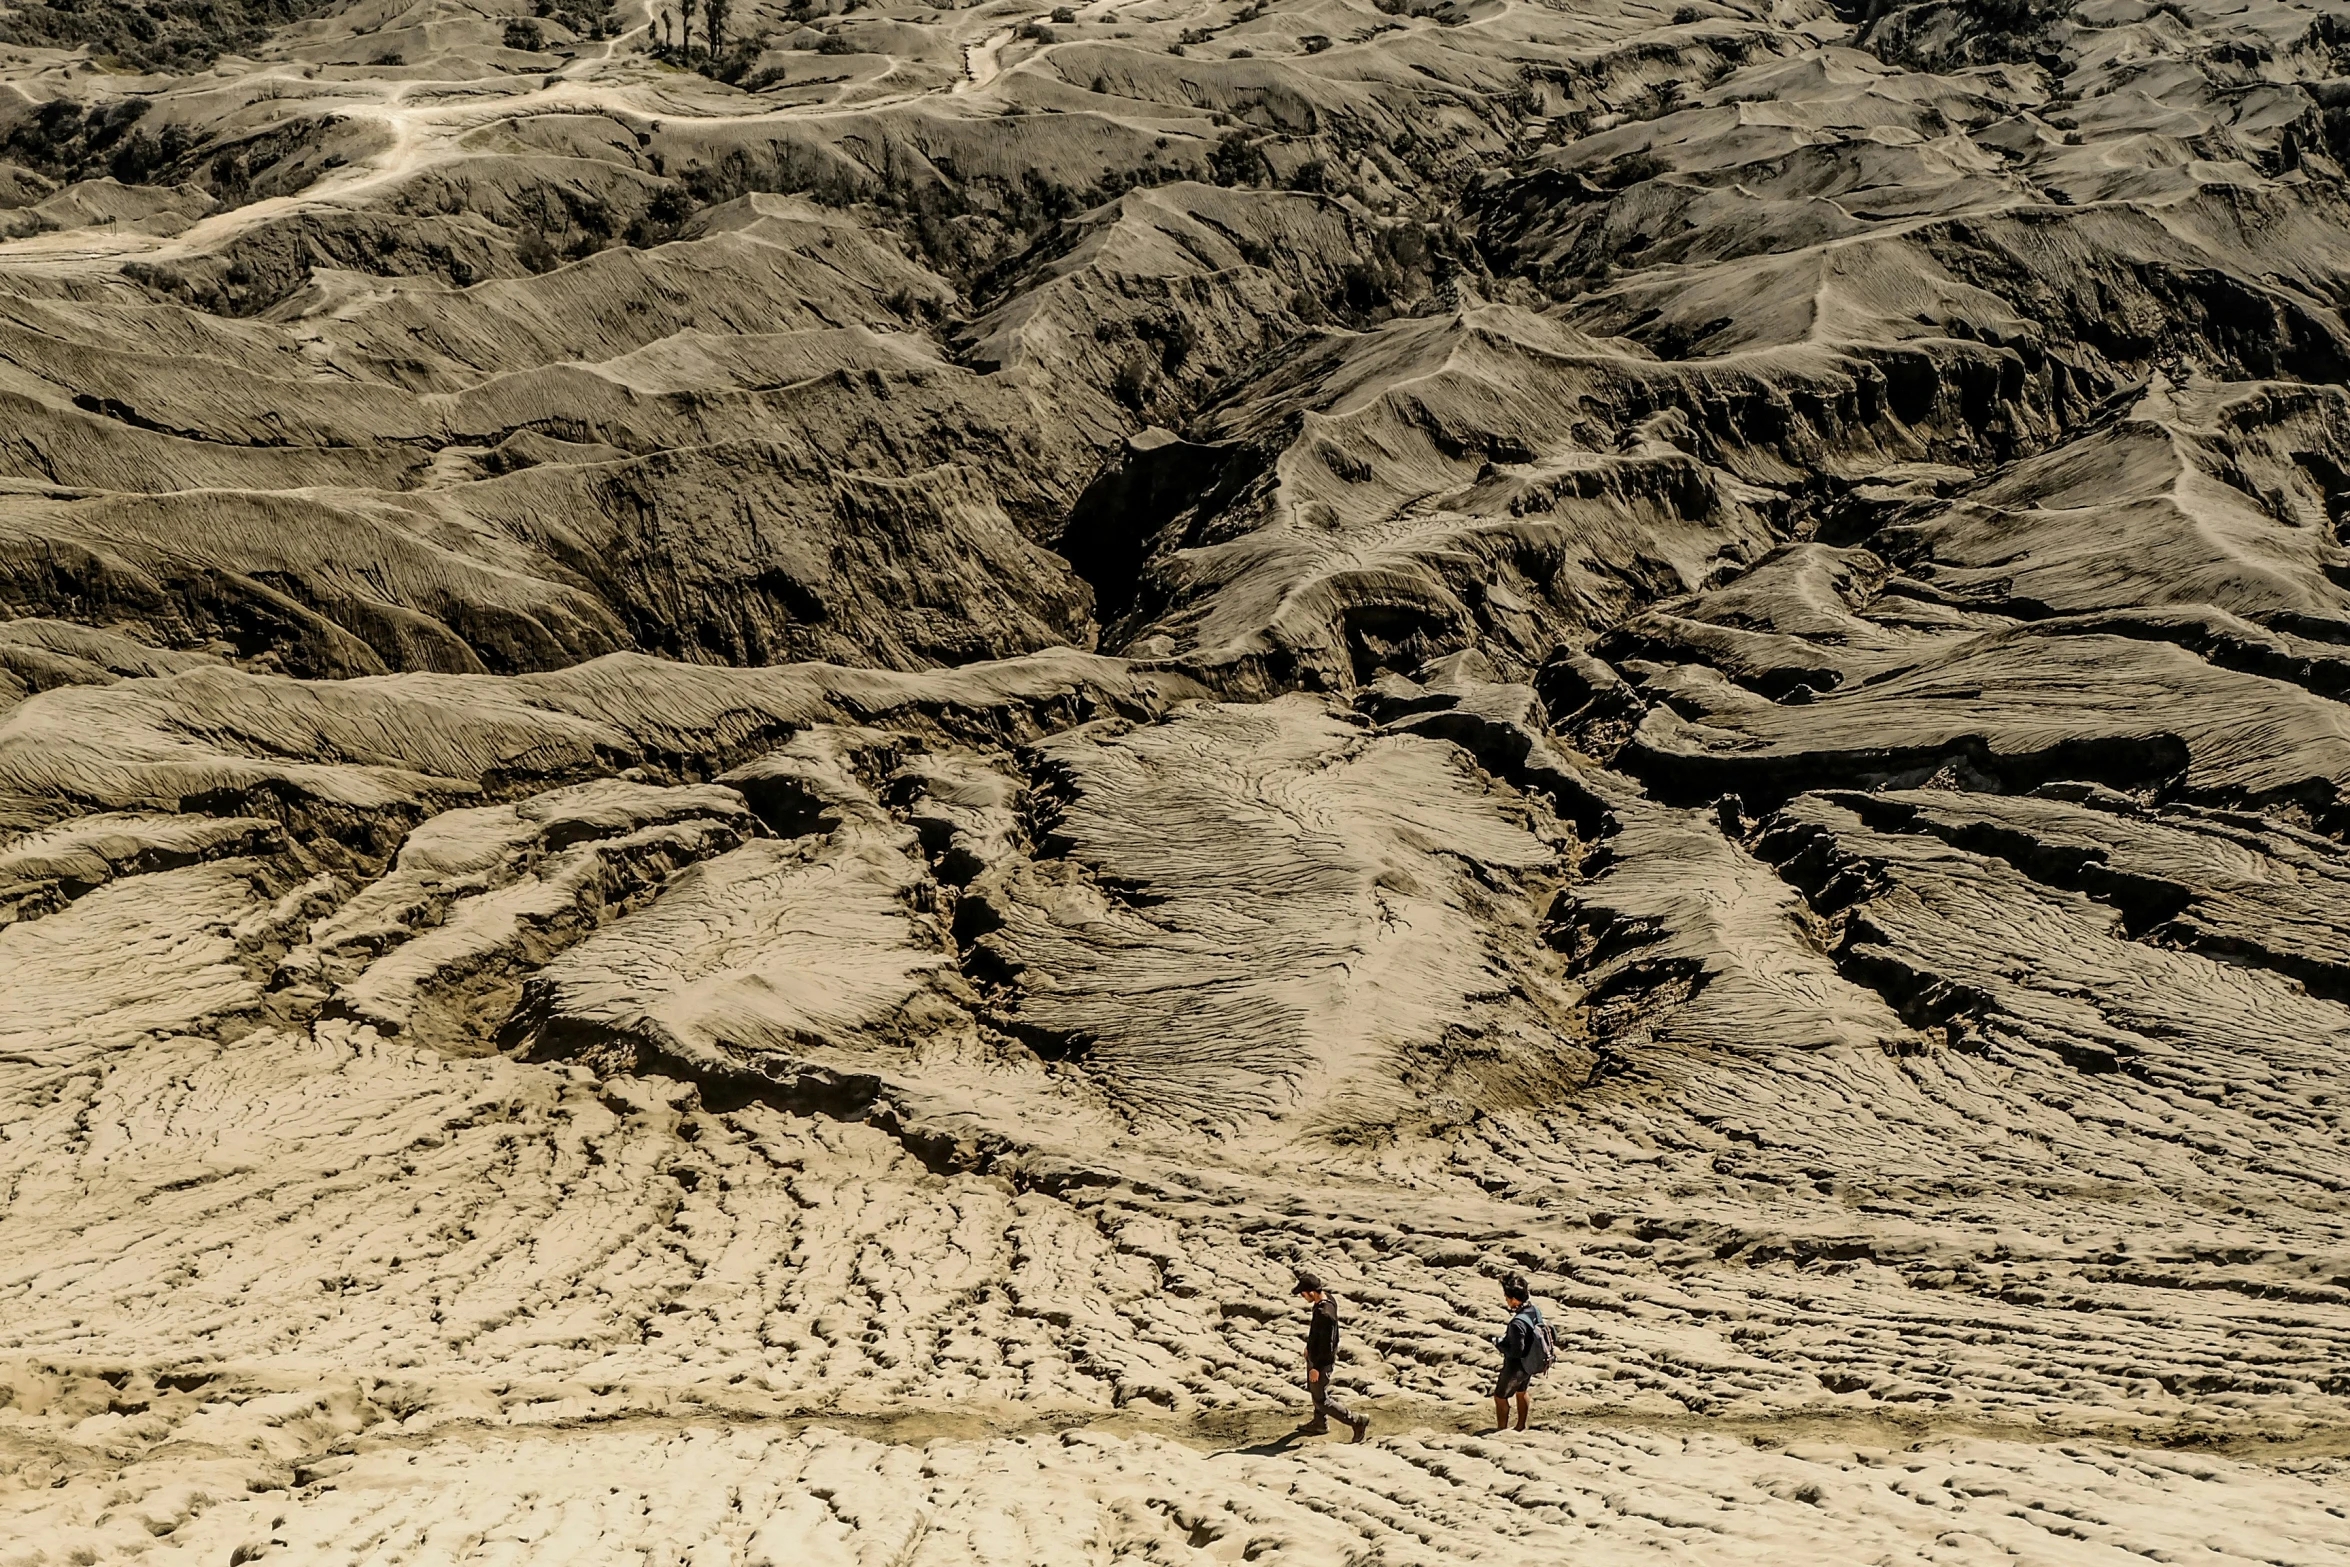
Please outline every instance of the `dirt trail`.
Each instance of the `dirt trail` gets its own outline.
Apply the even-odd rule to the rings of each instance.
[[[963,94],[988,85],[1001,73],[1000,52],[1016,35],[1016,29],[1007,27],[997,31],[978,43],[964,45],[965,77],[951,88],[952,93]]]

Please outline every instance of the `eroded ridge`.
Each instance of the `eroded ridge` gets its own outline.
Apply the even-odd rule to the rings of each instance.
[[[410,4],[45,5],[0,12],[0,1567],[108,1561],[994,1563],[1154,1560],[2341,1560],[2350,1352],[2350,859],[2350,329],[2350,22],[2321,4],[1423,0]],[[1508,1272],[1546,1304],[1560,1348],[1527,1435],[1475,1436]],[[1339,1388],[1375,1425],[1360,1447],[1299,1439],[1297,1268],[1346,1302]]]

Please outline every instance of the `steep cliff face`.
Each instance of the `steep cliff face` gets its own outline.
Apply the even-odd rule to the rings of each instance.
[[[2350,1343],[2350,324],[2350,17],[2311,0],[1876,5],[1357,0],[718,6],[699,4],[24,5],[0,14],[0,1484],[0,1566],[123,1558],[934,1563],[1144,1560],[2339,1560]],[[1367,1450],[1289,1445],[1296,1267],[1345,1298],[1344,1391],[1378,1422]],[[1472,1438],[1503,1273],[1527,1273],[1560,1334],[1535,1434]]]

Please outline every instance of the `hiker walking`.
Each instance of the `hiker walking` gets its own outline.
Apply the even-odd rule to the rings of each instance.
[[[1309,1435],[1327,1434],[1331,1417],[1352,1428],[1352,1442],[1363,1442],[1369,1423],[1368,1417],[1353,1415],[1332,1396],[1331,1379],[1335,1364],[1339,1332],[1339,1312],[1336,1299],[1328,1294],[1317,1276],[1302,1271],[1296,1277],[1295,1292],[1311,1305],[1306,1348],[1307,1378],[1313,1406],[1313,1418],[1303,1431]]]
[[[1493,1339],[1503,1358],[1493,1390],[1495,1432],[1509,1427],[1509,1405],[1515,1399],[1515,1430],[1525,1431],[1529,1412],[1531,1378],[1548,1370],[1555,1359],[1555,1348],[1539,1309],[1532,1303],[1527,1282],[1521,1275],[1511,1274],[1501,1282],[1511,1315],[1504,1333]]]

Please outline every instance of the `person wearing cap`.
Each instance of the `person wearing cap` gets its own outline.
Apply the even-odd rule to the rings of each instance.
[[[1370,1421],[1367,1416],[1355,1416],[1331,1396],[1331,1379],[1334,1371],[1339,1333],[1339,1314],[1336,1299],[1327,1293],[1318,1276],[1301,1271],[1296,1278],[1295,1293],[1307,1301],[1311,1309],[1307,1336],[1306,1355],[1308,1384],[1313,1406],[1313,1418],[1303,1431],[1309,1435],[1327,1434],[1331,1417],[1352,1428],[1352,1442],[1363,1442]]]

